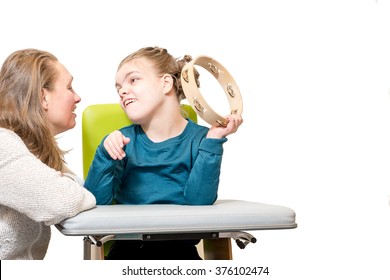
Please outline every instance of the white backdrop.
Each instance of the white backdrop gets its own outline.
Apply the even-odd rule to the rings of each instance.
[[[167,48],[173,56],[193,55],[208,55],[218,60],[231,72],[239,86],[244,100],[244,123],[238,132],[226,142],[219,197],[242,199],[287,206],[296,210],[298,228],[293,230],[252,232],[259,241],[243,250],[234,247],[234,265],[244,265],[250,262],[269,266],[272,271],[268,279],[350,279],[354,277],[376,279],[389,279],[390,227],[389,189],[390,179],[390,4],[383,0],[295,0],[253,1],[249,0],[197,1],[172,0],[50,1],[38,0],[32,1],[10,0],[0,2],[0,62],[17,49],[30,47],[44,49],[54,53],[74,76],[73,86],[82,99],[78,109],[78,123],[75,129],[62,135],[59,140],[62,148],[73,150],[66,156],[70,167],[82,177],[81,148],[81,114],[86,105],[118,101],[113,81],[116,68],[122,58],[141,47],[158,45]],[[82,259],[82,238],[62,236],[55,228],[46,259],[53,264]]]

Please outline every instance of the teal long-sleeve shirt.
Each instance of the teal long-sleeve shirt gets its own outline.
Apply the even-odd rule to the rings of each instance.
[[[98,205],[111,204],[113,200],[118,204],[159,204],[206,205],[213,204],[217,198],[220,172],[223,150],[223,144],[228,138],[216,139],[205,138],[209,129],[189,120],[186,127],[180,135],[159,143],[155,143],[150,140],[139,125],[135,124],[125,127],[120,130],[125,136],[130,138],[130,143],[125,146],[126,157],[121,160],[113,160],[103,146],[104,139],[97,149],[96,153],[85,182],[85,187],[95,195]]]

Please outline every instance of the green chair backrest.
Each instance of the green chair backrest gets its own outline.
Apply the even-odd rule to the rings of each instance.
[[[132,124],[119,104],[97,104],[88,106],[84,111],[82,117],[82,138],[83,160],[83,170],[84,178],[86,178],[97,148],[104,137],[113,131]],[[190,105],[184,104],[182,106],[184,116],[196,122],[197,122],[197,115]]]

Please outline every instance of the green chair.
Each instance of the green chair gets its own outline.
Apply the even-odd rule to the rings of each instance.
[[[97,104],[95,105],[90,105],[84,110],[82,118],[82,136],[83,158],[83,170],[84,178],[86,178],[91,164],[95,155],[96,149],[106,135],[113,131],[132,124],[119,104]],[[231,246],[230,239],[220,239],[212,241],[203,240],[198,247],[199,252],[204,258],[206,253],[211,258],[231,259],[232,257]],[[197,115],[190,105],[182,104],[182,115],[197,123]],[[209,250],[216,250],[218,247],[218,253],[204,252],[204,248],[201,247],[205,247]],[[106,255],[111,242],[107,241],[105,248],[104,253]]]
[[[83,159],[83,169],[84,179],[86,177],[95,154],[97,147],[105,136],[111,132],[131,124],[131,123],[126,114],[122,109],[119,104],[97,104],[88,106],[84,111],[82,117],[82,137]],[[191,107],[190,105],[182,105],[183,115],[197,123],[197,115]]]

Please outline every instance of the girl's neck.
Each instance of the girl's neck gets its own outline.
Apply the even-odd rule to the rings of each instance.
[[[146,124],[142,124],[141,126],[143,130],[150,140],[156,143],[164,141],[177,136],[181,134],[184,130],[186,126],[188,121],[182,116],[180,110],[180,106],[179,109],[164,115],[155,118],[150,122]]]

